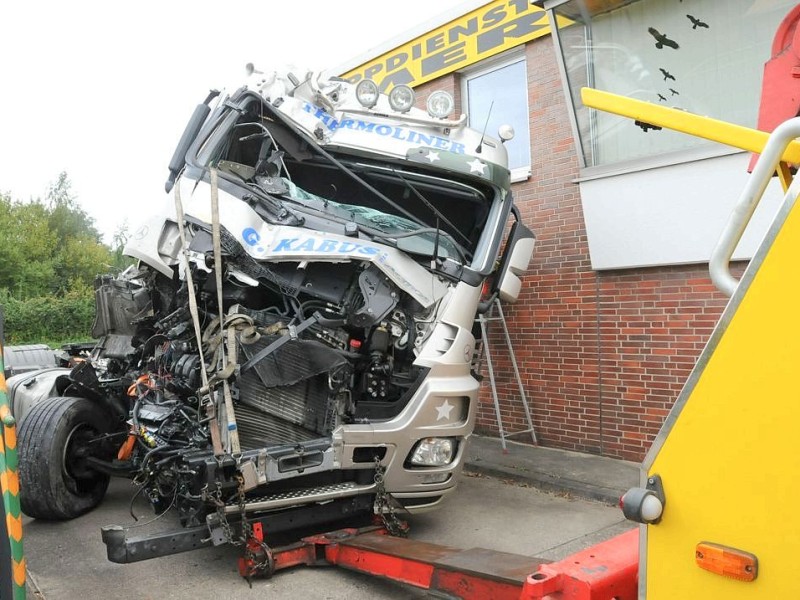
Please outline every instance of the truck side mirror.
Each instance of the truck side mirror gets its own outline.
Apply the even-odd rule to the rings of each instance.
[[[169,172],[169,176],[165,184],[165,190],[168,194],[172,189],[179,173],[185,165],[185,156],[195,139],[211,111],[209,103],[221,93],[213,89],[202,104],[197,105],[181,137],[168,166]]]
[[[520,277],[527,269],[533,254],[535,239],[535,234],[518,220],[512,226],[505,249],[498,270],[493,291],[497,292],[501,301],[509,303],[513,303],[518,300],[522,283]]]

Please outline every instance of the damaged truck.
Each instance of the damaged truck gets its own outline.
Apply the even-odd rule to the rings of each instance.
[[[131,237],[124,251],[138,263],[119,274],[98,277],[96,287],[95,347],[66,367],[53,367],[9,379],[9,396],[19,427],[21,502],[27,516],[53,520],[72,519],[101,503],[112,475],[132,480],[136,499],[148,501],[157,515],[172,511],[179,522],[168,531],[134,536],[121,525],[102,529],[110,561],[131,562],[214,544],[243,544],[262,566],[269,551],[253,529],[277,531],[335,520],[350,515],[375,513],[392,533],[401,533],[398,515],[432,509],[456,488],[477,411],[476,316],[497,299],[514,302],[533,251],[534,236],[521,222],[511,195],[507,154],[503,142],[514,134],[506,127],[495,137],[467,127],[465,114],[453,119],[454,98],[444,91],[429,94],[426,111],[415,107],[414,90],[401,84],[385,95],[373,81],[352,82],[311,73],[261,72],[249,65],[246,84],[231,94],[212,92],[194,111],[169,165],[167,211],[150,217]]]

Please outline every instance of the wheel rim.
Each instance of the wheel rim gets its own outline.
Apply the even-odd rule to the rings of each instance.
[[[85,459],[92,455],[87,444],[98,437],[99,433],[94,427],[87,423],[79,423],[72,428],[67,437],[65,442],[61,468],[64,475],[64,480],[67,486],[73,493],[82,494],[92,491],[98,482],[102,480],[104,475],[88,466]]]

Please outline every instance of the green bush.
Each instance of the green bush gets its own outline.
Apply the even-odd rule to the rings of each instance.
[[[76,286],[62,295],[33,297],[22,300],[17,299],[6,290],[0,290],[0,304],[3,308],[5,316],[5,345],[44,343],[57,348],[66,342],[86,341],[91,339],[90,330],[94,320],[95,310],[93,291],[87,286]]]

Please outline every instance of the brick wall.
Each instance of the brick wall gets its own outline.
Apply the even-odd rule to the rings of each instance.
[[[540,445],[641,461],[684,383],[727,301],[710,283],[707,265],[699,265],[597,272],[591,269],[578,185],[578,163],[551,38],[547,37],[526,45],[533,177],[514,186],[514,195],[525,222],[537,235],[536,251],[518,304],[503,308]],[[493,322],[490,339],[502,419],[506,432],[524,430],[528,427],[499,323]],[[478,416],[478,431],[495,435],[499,432],[487,375],[484,379]],[[450,75],[418,89],[422,102],[432,88],[458,92],[458,76]],[[522,434],[509,439],[530,443],[530,435]]]
[[[645,453],[679,393],[720,314],[726,300],[710,283],[705,265],[596,273],[575,268],[541,275],[549,259],[538,256],[526,281],[526,290],[519,304],[505,309],[517,359],[532,412],[539,444],[639,461]],[[497,333],[491,339],[503,423],[507,432],[527,429],[512,366]],[[497,434],[496,416],[488,385],[484,385],[478,421],[479,431]],[[543,231],[554,227],[534,217],[533,224]],[[527,434],[510,438],[529,442]]]

